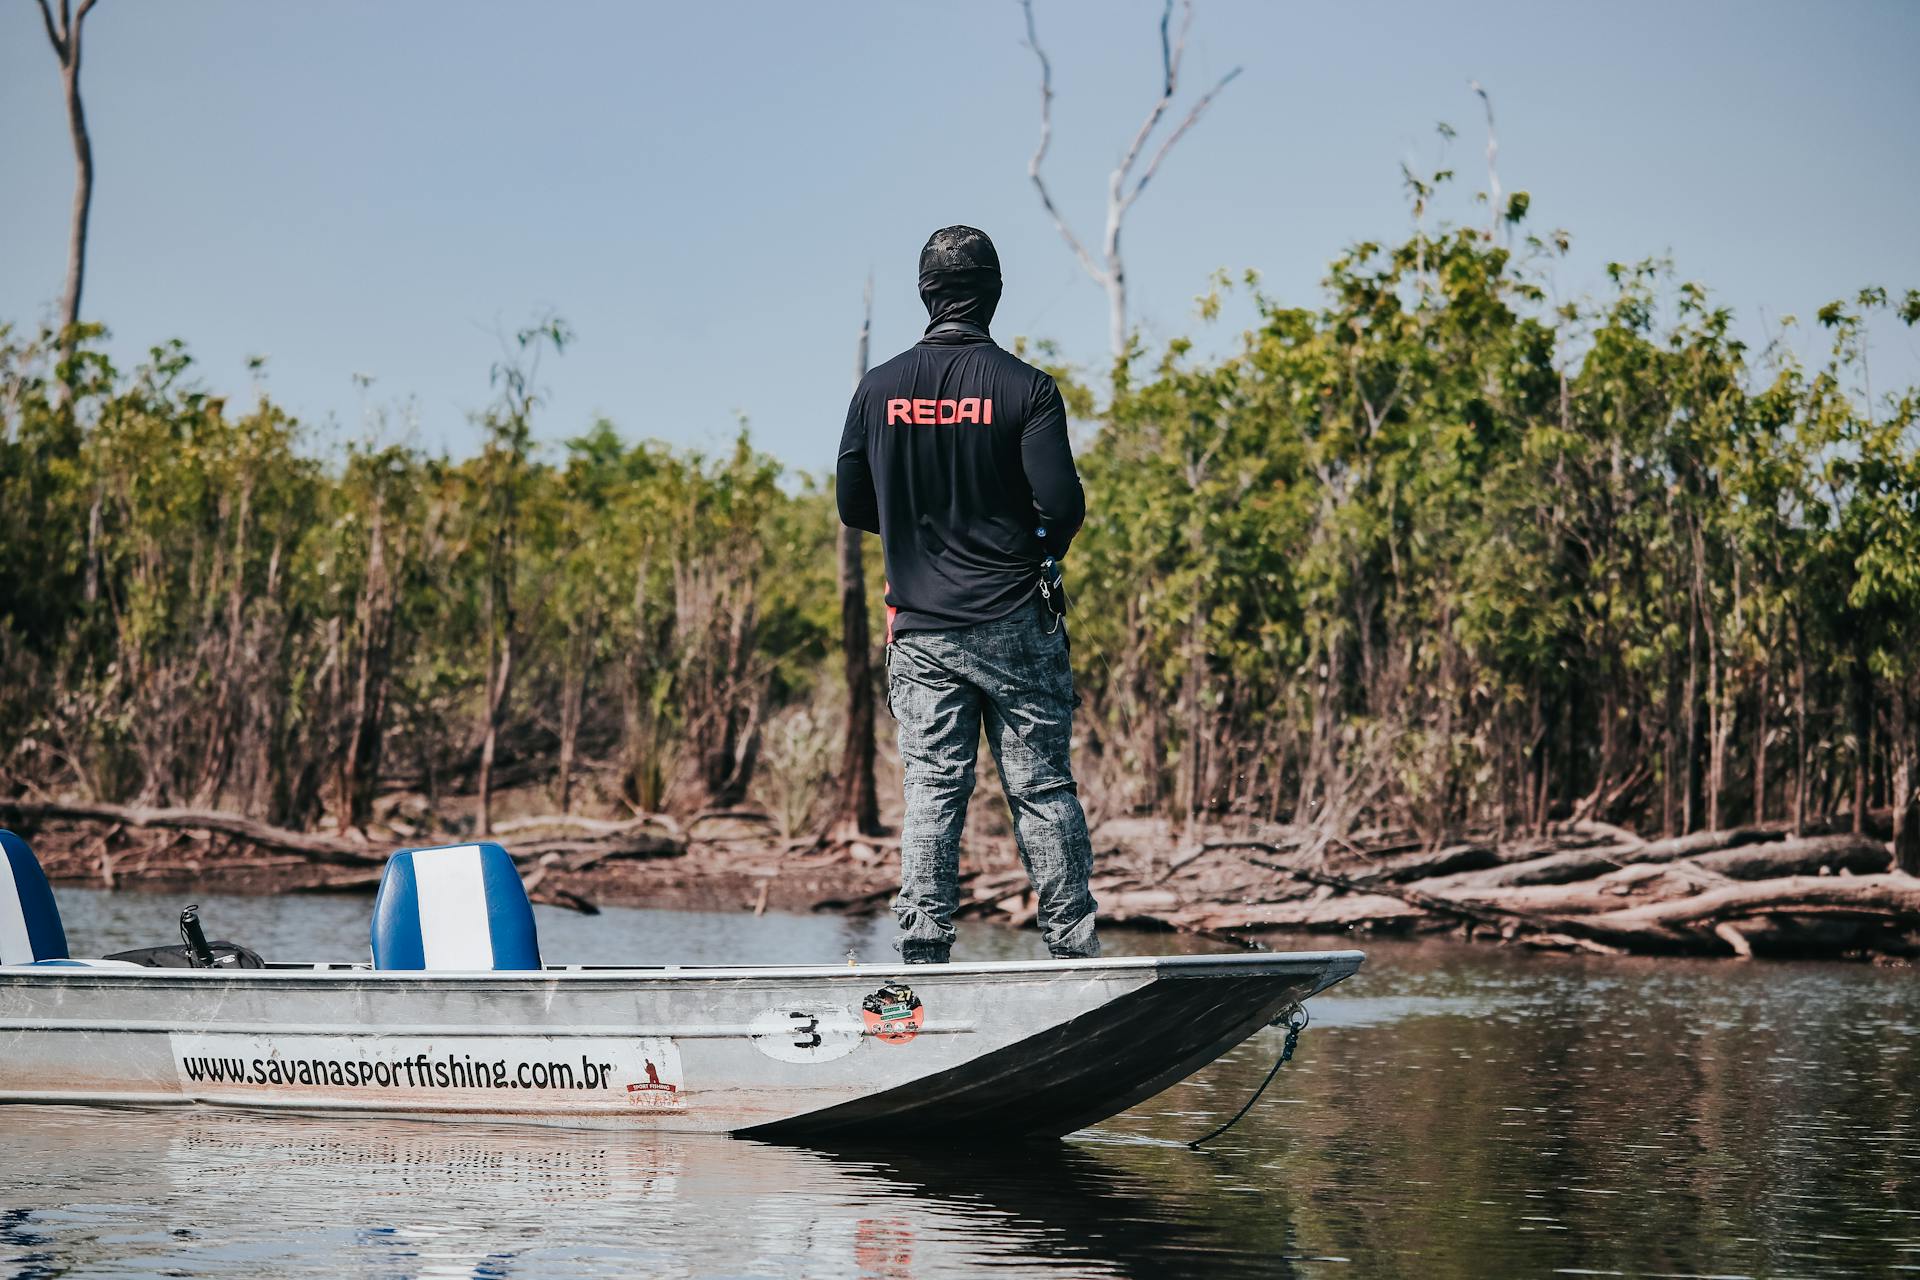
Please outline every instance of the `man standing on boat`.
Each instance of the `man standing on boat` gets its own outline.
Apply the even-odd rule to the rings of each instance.
[[[1064,617],[1053,609],[1059,590],[1042,586],[1043,566],[1064,553],[1085,517],[1084,498],[1072,457],[1062,399],[1053,378],[998,347],[987,330],[1003,290],[999,261],[989,237],[972,227],[952,226],[933,233],[919,257],[919,290],[931,322],[918,344],[869,372],[852,398],[837,460],[838,504],[844,524],[880,535],[887,575],[889,707],[897,721],[906,810],[901,837],[902,889],[894,904],[902,958],[913,964],[948,961],[958,900],[958,857],[983,723],[1012,814],[1016,842],[1037,896],[1039,926],[1053,957],[1098,956],[1089,836],[1069,760],[1074,699]]]

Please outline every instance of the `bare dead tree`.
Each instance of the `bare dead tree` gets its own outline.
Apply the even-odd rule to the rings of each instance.
[[[68,269],[63,298],[60,346],[62,361],[70,361],[74,349],[84,277],[85,255],[93,180],[93,159],[80,90],[83,22],[98,0],[80,0],[78,7],[70,12],[69,0],[58,0],[57,13],[47,0],[38,0],[47,35],[59,60],[76,167],[74,196],[70,229]]]
[[[1493,112],[1490,97],[1480,82],[1475,79],[1469,82],[1471,90],[1482,100],[1487,124],[1487,138],[1486,155],[1488,174],[1489,223],[1487,237],[1490,242],[1496,242],[1503,217],[1502,191],[1497,172],[1497,159],[1498,145]]]
[[[485,561],[483,614],[486,630],[485,707],[478,775],[477,834],[491,834],[493,786],[500,732],[507,714],[519,642],[518,602],[515,591],[517,549],[521,533],[521,503],[528,476],[532,413],[539,400],[536,384],[542,348],[549,343],[556,352],[563,351],[573,335],[562,319],[550,316],[514,335],[516,347],[493,369],[494,382],[503,388],[499,403],[482,419],[488,439],[483,453],[486,507],[484,522]]]
[[[355,612],[359,643],[345,728],[345,747],[335,782],[335,807],[340,831],[364,831],[372,818],[373,803],[378,786],[384,738],[383,732],[393,664],[399,585],[387,564],[388,540],[384,512],[385,494],[376,491],[368,537],[368,556],[363,585]]]
[[[592,641],[601,621],[598,617],[591,619],[591,625],[575,627],[562,649],[561,712],[557,789],[557,809],[563,815],[571,813],[572,791],[592,657]]]
[[[676,689],[686,709],[684,767],[694,801],[708,810],[733,809],[745,801],[759,758],[769,665],[759,657],[757,591],[760,553],[748,543],[753,534],[737,530],[707,551],[674,566],[675,597],[674,646],[680,658]]]
[[[875,711],[872,677],[870,628],[861,530],[842,525],[838,533],[838,560],[844,666],[847,686],[845,742],[837,782],[837,797],[824,831],[869,836],[881,834],[875,776]],[[869,366],[873,290],[871,274],[865,287],[863,319],[857,341],[854,384],[857,389]]]
[[[1104,288],[1108,297],[1111,353],[1116,361],[1125,355],[1128,340],[1126,271],[1120,243],[1125,215],[1154,178],[1170,150],[1194,126],[1222,89],[1242,72],[1237,65],[1195,102],[1181,123],[1164,137],[1136,179],[1133,175],[1150,140],[1164,120],[1176,94],[1193,13],[1192,0],[1182,0],[1182,21],[1176,37],[1171,28],[1174,0],[1166,0],[1159,26],[1163,71],[1161,91],[1108,182],[1106,223],[1100,259],[1096,259],[1076,236],[1053,199],[1040,172],[1051,141],[1051,64],[1037,39],[1032,0],[1022,0],[1028,44],[1039,62],[1041,73],[1041,111],[1039,140],[1028,166],[1028,174],[1048,215],[1085,271]]]
[[[487,634],[484,727],[479,765],[477,833],[483,836],[491,834],[493,784],[499,737],[514,671],[517,618],[512,591],[511,566],[515,539],[513,502],[510,496],[502,502],[506,509],[490,538],[484,612]]]

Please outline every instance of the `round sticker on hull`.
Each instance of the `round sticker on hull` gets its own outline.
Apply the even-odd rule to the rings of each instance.
[[[924,1023],[924,1010],[921,1002],[909,986],[903,983],[891,983],[863,999],[862,1017],[869,1034],[884,1044],[903,1044],[911,1041],[922,1030]]]
[[[863,1029],[848,1008],[815,1002],[794,1004],[766,1010],[751,1021],[749,1029],[755,1048],[774,1060],[797,1063],[816,1063],[844,1057],[859,1046]]]

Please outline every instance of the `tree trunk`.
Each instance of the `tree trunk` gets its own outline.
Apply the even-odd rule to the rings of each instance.
[[[1793,826],[1796,835],[1804,833],[1806,826],[1806,803],[1808,791],[1807,691],[1807,668],[1804,627],[1796,616],[1794,623],[1795,641],[1795,740],[1796,752],[1793,809]]]
[[[826,831],[841,829],[860,836],[881,835],[875,775],[876,744],[870,622],[867,602],[862,531],[842,525],[838,531],[838,583],[841,607],[842,647],[846,686],[844,747],[837,779],[837,798]],[[869,276],[864,296],[864,315],[857,342],[854,381],[856,389],[865,375],[869,364],[873,280]]]
[[[368,562],[358,611],[361,643],[348,725],[346,753],[338,811],[341,828],[363,830],[371,820],[381,761],[384,723],[391,666],[394,619],[394,584],[386,563],[386,537],[383,516],[376,505],[369,536]]]
[[[72,41],[72,54],[63,79],[76,166],[75,185],[70,228],[68,269],[62,306],[63,326],[62,351],[65,359],[72,359],[75,340],[73,328],[78,323],[84,279],[86,249],[93,179],[93,159],[79,86],[80,53],[77,25]]]
[[[1718,830],[1721,826],[1723,790],[1725,785],[1727,749],[1733,726],[1729,708],[1726,704],[1724,683],[1718,659],[1717,644],[1709,643],[1708,709],[1708,758],[1706,792],[1707,827]]]
[[[1920,787],[1916,786],[1920,752],[1916,750],[1916,734],[1912,714],[1910,680],[1900,679],[1895,682],[1892,711],[1893,725],[1891,751],[1892,768],[1893,848],[1896,869],[1909,875],[1920,875]]]
[[[1126,316],[1127,301],[1124,268],[1116,258],[1113,263],[1109,277],[1105,283],[1109,309],[1110,348],[1116,365],[1125,356],[1128,339]]]
[[[1855,744],[1852,829],[1856,833],[1864,833],[1869,801],[1868,793],[1870,773],[1872,728],[1871,673],[1864,653],[1856,653],[1849,672],[1849,688]]]
[[[1535,831],[1544,831],[1552,783],[1552,717],[1544,705],[1546,693],[1536,687],[1532,701],[1534,757],[1535,766],[1533,794],[1530,798],[1530,824]]]
[[[1677,657],[1670,648],[1665,657],[1666,675],[1665,706],[1660,722],[1659,742],[1662,762],[1661,831],[1666,837],[1682,833],[1678,825],[1677,782],[1681,759],[1678,744],[1677,727],[1680,721],[1681,699]]]
[[[62,368],[58,376],[62,404],[71,393],[72,373],[71,363],[77,346],[77,332],[85,273],[85,260],[93,180],[93,158],[80,87],[83,23],[95,0],[83,0],[70,19],[63,0],[58,24],[45,0],[40,5],[47,34],[60,62],[64,97],[75,164],[75,182],[70,224],[68,266],[62,303],[61,331],[58,343]]]
[[[1690,832],[1696,829],[1700,815],[1698,800],[1701,788],[1701,692],[1699,670],[1700,618],[1696,607],[1690,610],[1687,663],[1684,691],[1685,723],[1683,755],[1683,783],[1681,825],[1682,832]]]
[[[1120,672],[1110,680],[1114,688],[1114,706],[1123,734],[1131,731],[1127,740],[1135,756],[1140,787],[1134,801],[1151,813],[1160,811],[1165,790],[1164,763],[1164,700],[1156,696],[1140,696],[1148,687],[1145,658],[1145,641],[1137,592],[1126,594],[1126,617],[1124,635],[1131,638],[1122,651]],[[1144,708],[1134,727],[1124,708],[1129,704]],[[1303,786],[1311,767],[1305,766],[1301,769]]]
[[[99,599],[103,532],[103,512],[104,494],[102,486],[96,483],[89,506],[86,548],[86,563],[83,594],[83,599],[90,605]]]
[[[648,621],[648,579],[653,567],[651,547],[642,552],[635,570],[632,603],[632,631],[625,649],[625,678],[622,683],[623,723],[621,792],[627,801],[643,812],[659,811],[665,801],[666,781],[659,729],[659,693],[661,650],[665,647]]]
[[[498,735],[513,669],[513,647],[511,630],[499,642],[497,665],[490,663],[487,696],[487,712],[478,779],[478,809],[477,834],[484,836],[491,834],[491,808],[493,768],[496,756]]]
[[[843,526],[839,532],[839,582],[841,601],[842,645],[846,684],[845,738],[838,780],[835,826],[850,829],[853,834],[868,836],[881,834],[875,775],[875,707],[869,621],[861,531]]]
[[[1186,661],[1179,702],[1179,714],[1184,736],[1176,793],[1176,802],[1182,827],[1191,832],[1201,802],[1202,758],[1205,737],[1202,726],[1202,689],[1205,655],[1202,649],[1203,627],[1201,589],[1197,581],[1192,596],[1184,646]]]
[[[252,506],[250,481],[243,481],[231,508],[223,498],[218,508],[222,521],[231,523],[231,540],[223,556],[218,539],[210,553],[206,609],[201,628],[203,652],[210,650],[218,634],[220,653],[211,661],[213,683],[212,704],[198,745],[202,753],[197,777],[190,791],[196,807],[217,807],[226,782],[243,714],[240,707],[242,686],[250,673],[243,654],[247,598],[245,567]],[[215,592],[225,577],[224,616],[217,627]]]
[[[676,569],[674,625],[678,637],[681,705],[685,710],[685,756],[680,779],[692,788],[701,808],[730,809],[745,798],[757,760],[766,675],[753,661],[757,622],[755,566],[744,547],[723,545]]]
[[[1763,658],[1758,678],[1755,706],[1755,719],[1753,731],[1753,823],[1758,824],[1765,823],[1767,804],[1767,738],[1769,690],[1772,661]]]
[[[590,661],[590,628],[583,628],[570,637],[566,652],[568,663],[562,679],[557,805],[562,814],[570,813],[572,780],[580,727],[583,714],[588,665]]]

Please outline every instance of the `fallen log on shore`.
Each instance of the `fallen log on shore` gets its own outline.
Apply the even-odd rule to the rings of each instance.
[[[1363,893],[1371,890],[1441,916],[1493,928],[1509,935],[1523,930],[1553,937],[1568,937],[1613,950],[1627,950],[1614,941],[1609,930],[1594,930],[1582,921],[1534,915],[1498,904],[1462,901],[1401,885],[1377,886],[1332,873],[1282,864],[1245,855],[1251,864],[1326,888]],[[1258,842],[1241,841],[1222,846],[1243,849],[1258,846]]]
[[[1920,877],[1891,872],[1864,876],[1793,876],[1747,884],[1733,884],[1683,899],[1624,909],[1592,918],[1591,924],[1625,931],[1645,926],[1672,929],[1760,915],[1814,915],[1847,916],[1920,924]]]
[[[678,837],[685,837],[684,828],[671,815],[648,812],[625,819],[602,819],[572,814],[554,814],[530,816],[492,824],[495,836],[506,836],[525,831],[542,831],[556,828],[581,830],[596,835],[626,834],[652,826]]]
[[[1498,866],[1481,873],[1468,873],[1447,877],[1447,883],[1492,888],[1514,888],[1539,885],[1558,885],[1588,880],[1625,866],[1632,856],[1629,850],[1611,848],[1575,850],[1544,855]]]
[[[1366,918],[1388,918],[1405,927],[1425,917],[1540,945],[1639,953],[1755,955],[1754,940],[1763,937],[1769,949],[1793,950],[1798,937],[1825,951],[1869,933],[1878,948],[1898,953],[1920,949],[1920,879],[1893,872],[1887,845],[1855,835],[1790,838],[1772,833],[1739,832],[1720,845],[1698,839],[1665,842],[1651,864],[1620,850],[1588,860],[1579,851],[1442,877],[1418,885],[1352,868],[1317,866],[1300,856],[1299,846],[1248,838],[1208,841],[1207,849],[1233,852],[1255,866],[1337,897],[1288,895],[1281,910],[1223,908],[1201,914],[1168,912],[1172,923],[1235,931],[1235,915],[1246,917],[1238,931],[1298,924],[1307,927],[1337,922],[1342,914],[1336,902],[1356,905],[1386,897],[1414,910],[1387,913],[1370,906]],[[1558,876],[1611,867],[1585,879],[1541,883],[1543,865]],[[1838,921],[1857,926],[1851,933],[1831,927]]]
[[[1737,880],[1758,880],[1781,876],[1845,872],[1864,873],[1888,870],[1892,861],[1887,844],[1864,836],[1845,834],[1784,840],[1762,844],[1747,844],[1688,857],[1687,864]]]
[[[0,820],[107,823],[122,827],[209,832],[257,849],[293,855],[311,862],[350,867],[381,867],[396,848],[466,843],[476,837],[454,833],[422,833],[401,842],[375,843],[371,839],[294,831],[225,811],[176,808],[150,808],[99,803],[50,802],[0,799]],[[562,859],[568,871],[579,871],[616,858],[678,857],[687,852],[686,838],[646,828],[650,819],[616,825],[597,836],[532,839],[512,842],[510,851],[518,864],[538,864],[551,857]]]
[[[382,865],[391,850],[379,850],[366,842],[321,834],[296,832],[223,811],[170,808],[151,808],[100,803],[68,803],[0,799],[0,820],[36,822],[50,820],[111,823],[129,827],[203,831],[224,835],[257,848],[295,854],[313,861],[349,866]]]

